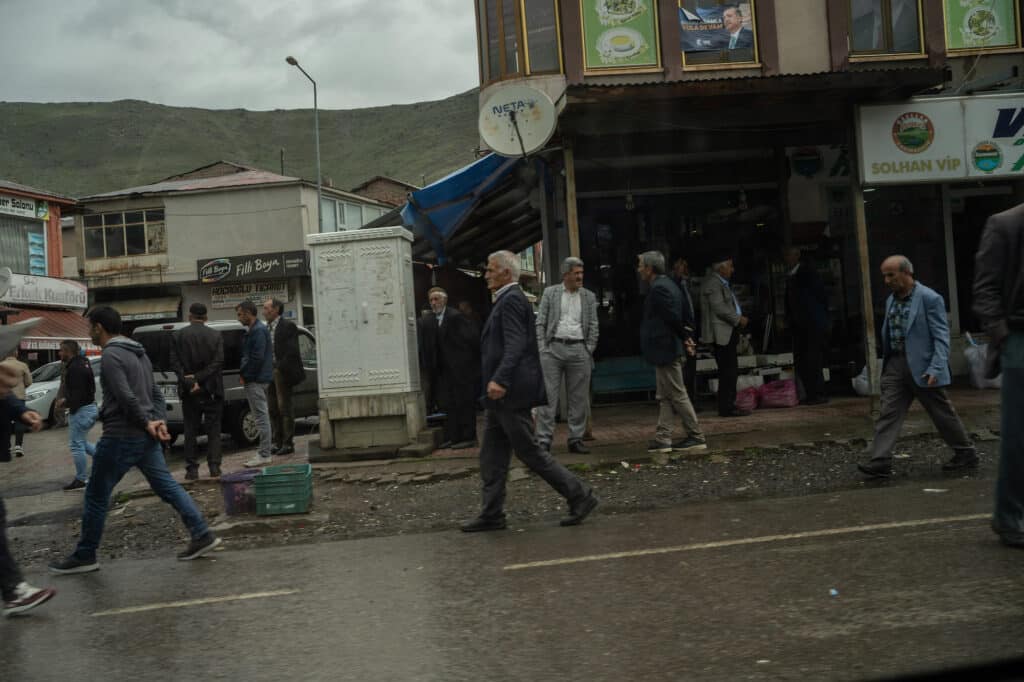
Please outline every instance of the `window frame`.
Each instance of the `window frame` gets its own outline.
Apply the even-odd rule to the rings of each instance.
[[[846,34],[848,59],[849,63],[884,61],[897,61],[928,58],[925,41],[924,20],[925,11],[922,0],[915,0],[917,5],[917,30],[919,48],[917,52],[855,51],[852,38],[853,27],[852,0],[846,0],[847,36]],[[890,43],[892,42],[891,28],[892,18],[891,0],[880,0],[882,4],[882,11],[888,10],[888,21],[882,24]]]
[[[92,261],[166,255],[166,216],[164,207],[150,207],[88,214],[83,217],[82,226],[82,252],[85,260]],[[134,227],[143,226],[144,241],[146,252],[138,254],[127,254],[128,248],[126,227]],[[121,241],[124,253],[112,256],[108,254],[106,230],[120,229]],[[87,236],[91,232],[98,232],[102,235],[103,255],[90,257]],[[163,233],[164,251],[150,251],[151,237],[150,230],[158,225],[162,227]],[[125,215],[136,213],[142,213],[142,222],[125,223]],[[119,224],[107,225],[107,216],[120,216]],[[148,216],[152,212],[158,212],[163,214],[163,219],[150,221]],[[87,218],[99,219],[99,225],[87,225]]]
[[[533,71],[530,63],[529,50],[529,42],[524,5],[525,0],[493,0],[496,12],[498,39],[498,78],[490,78],[490,62],[487,27],[487,12],[488,0],[478,0],[474,4],[478,42],[478,65],[481,88],[502,81],[544,75],[559,75],[565,73],[565,65],[560,2],[556,0],[549,0],[554,11],[558,66],[558,70]],[[504,13],[505,3],[512,3],[516,36],[516,53],[523,68],[519,71],[509,72],[506,60],[505,28]]]
[[[680,49],[680,58],[683,71],[688,72],[734,70],[751,69],[762,69],[763,65],[761,60],[760,31],[757,21],[757,0],[748,0],[750,4],[750,19],[753,32],[753,60],[744,62],[722,62],[711,64],[686,64],[686,52]],[[681,9],[685,0],[677,0],[676,7]]]
[[[1024,52],[1024,30],[1021,25],[1022,10],[1021,3],[1017,0],[1013,0],[1012,5],[1014,10],[1016,45],[1012,47],[1005,46],[990,48],[979,47],[965,48],[950,48],[948,44],[948,21],[946,0],[942,0],[943,40],[945,52],[948,57],[957,57],[981,55],[1010,54]]]

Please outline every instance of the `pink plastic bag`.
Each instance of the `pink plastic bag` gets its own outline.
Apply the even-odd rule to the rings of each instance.
[[[736,409],[748,411],[754,411],[758,406],[758,397],[759,399],[758,389],[754,387],[748,387],[738,392],[735,402]]]
[[[787,408],[799,406],[799,401],[796,384],[794,380],[781,380],[768,383],[759,388],[760,407],[765,408]]]

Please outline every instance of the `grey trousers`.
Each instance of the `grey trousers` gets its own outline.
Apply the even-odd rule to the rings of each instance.
[[[267,391],[270,384],[262,383],[246,382],[244,386],[245,394],[259,432],[258,455],[262,457],[270,457],[272,436],[271,425],[269,414]]]
[[[482,444],[479,452],[481,477],[483,486],[481,518],[493,519],[503,517],[506,492],[506,482],[512,451],[528,468],[539,476],[560,494],[574,508],[591,493],[583,482],[558,462],[545,450],[539,446],[534,436],[530,410],[486,409]]]
[[[656,396],[659,402],[659,416],[655,438],[659,443],[668,444],[672,441],[674,415],[681,417],[683,428],[687,436],[700,439],[704,438],[693,407],[683,382],[683,367],[686,360],[681,356],[669,365],[656,366]]]
[[[537,438],[540,443],[550,446],[553,439],[561,384],[564,376],[568,406],[568,418],[569,442],[582,440],[586,429],[592,361],[584,343],[566,344],[553,340],[540,356],[548,401],[548,405],[537,408]]]
[[[872,460],[888,464],[892,458],[892,452],[908,410],[915,398],[919,400],[946,443],[956,451],[975,449],[973,444],[944,389],[920,387],[915,382],[905,356],[896,354],[886,359],[881,378],[881,401],[880,414],[875,426],[875,434],[871,448]]]

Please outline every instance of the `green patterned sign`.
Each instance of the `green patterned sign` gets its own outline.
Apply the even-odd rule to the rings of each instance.
[[[657,31],[657,0],[580,0],[580,5],[584,42],[584,65],[586,70],[652,68],[660,65]]]
[[[944,0],[946,43],[949,50],[970,50],[1012,48],[1018,46],[1018,18],[1015,8],[1016,0]]]

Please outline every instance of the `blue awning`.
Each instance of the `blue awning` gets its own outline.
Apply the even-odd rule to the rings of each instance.
[[[489,191],[497,187],[520,163],[520,159],[503,157],[496,154],[491,154],[419,190],[410,193],[408,202],[401,212],[403,223],[419,237],[427,239],[431,244],[440,264],[446,261],[444,245],[486,197]]]

